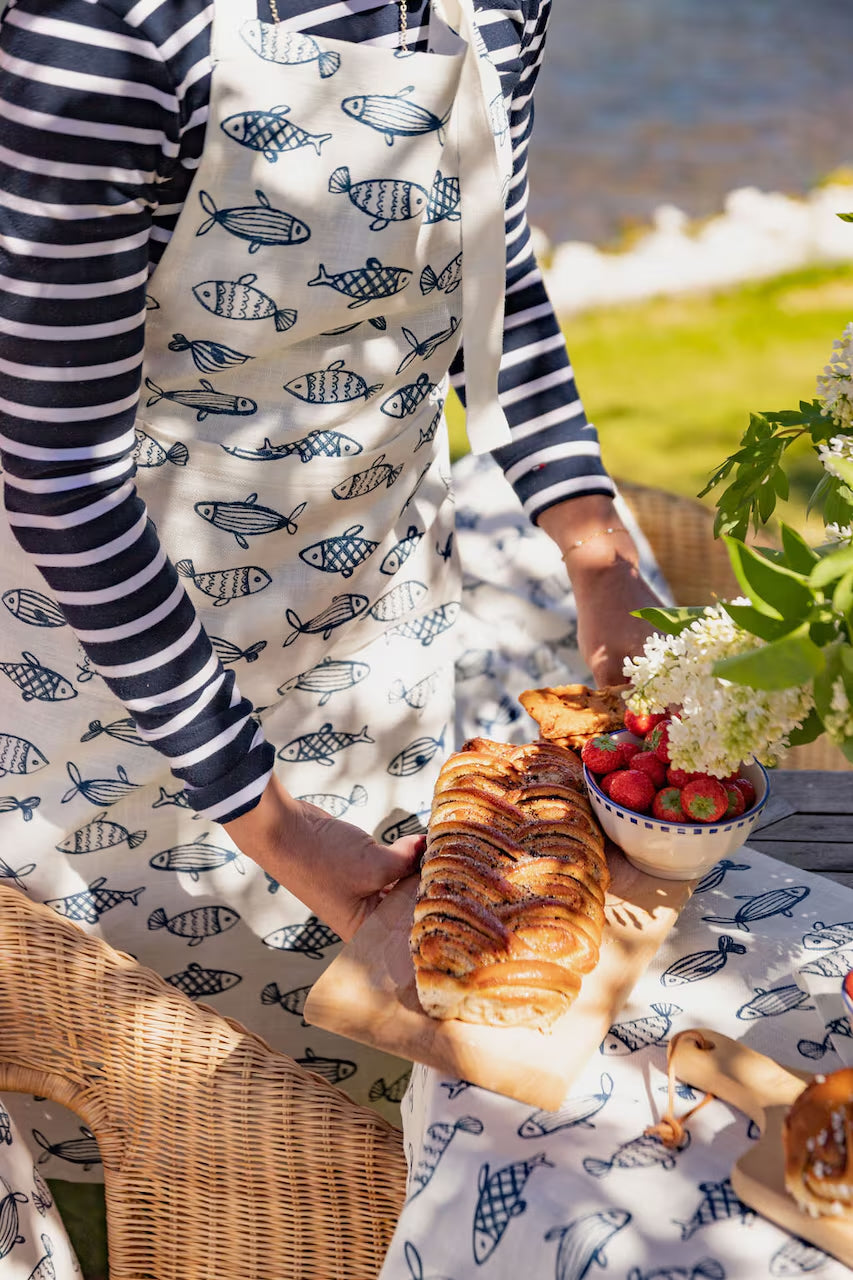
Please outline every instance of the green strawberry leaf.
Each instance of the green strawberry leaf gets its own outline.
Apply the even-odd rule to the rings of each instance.
[[[713,675],[753,688],[764,690],[778,690],[807,684],[823,670],[825,663],[823,651],[809,638],[807,626],[803,625],[794,632],[749,652],[720,660],[712,666]]]

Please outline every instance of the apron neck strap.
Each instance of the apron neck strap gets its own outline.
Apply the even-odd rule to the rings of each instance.
[[[473,0],[447,0],[451,21],[458,20],[460,33],[466,43],[455,116],[459,149],[463,256],[462,262],[466,427],[470,447],[473,453],[483,453],[511,442],[511,433],[498,397],[498,377],[502,355],[506,269],[506,239],[502,180],[488,104],[501,90],[498,75],[486,56],[475,19]]]

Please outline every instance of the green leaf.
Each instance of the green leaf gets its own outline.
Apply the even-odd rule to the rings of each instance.
[[[809,633],[814,643],[824,650],[839,638],[839,621],[837,615],[830,610],[824,610],[817,618],[812,620],[809,625]]]
[[[853,514],[853,494],[848,486],[844,484],[836,477],[828,477],[829,482],[823,507],[822,516],[825,524],[833,523],[843,526],[850,525]]]
[[[820,510],[821,506],[826,500],[832,486],[832,477],[825,472],[816,485],[809,498],[807,505],[807,515],[816,510]]]
[[[778,690],[803,685],[811,681],[824,668],[824,654],[809,638],[807,627],[801,627],[797,631],[750,652],[721,660],[714,664],[712,671],[714,675],[752,688],[764,690]]]
[[[853,546],[845,544],[837,550],[832,550],[821,558],[814,566],[809,575],[809,583],[814,588],[820,590],[842,577],[853,567]]]
[[[817,739],[824,731],[824,726],[816,710],[812,708],[804,722],[787,735],[788,742],[791,747],[805,745]]]
[[[853,222],[853,213],[838,213],[836,216],[843,221],[848,222]]]
[[[853,566],[837,581],[832,600],[833,609],[842,615],[849,629],[853,620]]]
[[[787,475],[780,465],[773,474],[772,480],[777,496],[783,501],[787,501],[789,494],[789,483]]]
[[[659,631],[671,635],[677,635],[699,617],[703,615],[705,610],[704,606],[681,606],[683,607],[666,608],[650,607],[633,611],[632,616],[639,617],[648,622]]]
[[[803,415],[802,410],[783,410],[781,411],[764,411],[763,416],[774,421],[777,424],[783,426],[798,426],[803,424]]]
[[[840,654],[841,660],[840,664],[843,683],[848,702],[853,701],[853,649],[848,643],[842,643],[840,649]]]
[[[738,512],[730,514],[720,508],[715,518],[714,527],[714,535],[718,538],[724,535],[729,535],[741,539],[745,536],[748,530],[748,509],[740,508]]]
[[[823,650],[825,661],[824,669],[816,675],[813,688],[815,705],[817,712],[824,722],[831,708],[832,689],[835,682],[841,674],[841,651],[843,644],[842,640],[827,646]]]
[[[775,486],[765,477],[757,492],[757,503],[760,520],[762,524],[766,524],[770,519],[775,509],[777,497]]]
[[[781,523],[781,529],[783,548],[788,566],[796,572],[808,575],[818,561],[818,557],[802,536],[796,530],[784,523]]]
[[[751,634],[765,641],[775,640],[789,633],[795,627],[794,623],[769,617],[761,613],[752,606],[735,604],[727,601],[722,604],[726,612],[736,624]]]
[[[853,485],[853,460],[839,457],[834,457],[832,461],[833,471],[848,485]]]
[[[767,616],[781,619],[802,620],[809,614],[814,602],[814,596],[803,577],[780,565],[771,563],[767,558],[757,553],[740,541],[731,537],[724,537],[735,576],[756,609]]]
[[[706,496],[711,490],[719,485],[728,475],[733,469],[735,465],[734,459],[730,457],[713,473],[704,488],[699,492],[698,497]]]

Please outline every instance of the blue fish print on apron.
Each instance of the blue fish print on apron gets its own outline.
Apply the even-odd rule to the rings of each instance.
[[[489,323],[487,285],[502,299],[505,253],[500,181],[484,195],[474,163],[497,138],[463,136],[459,119],[471,117],[471,0],[432,5],[429,51],[398,60],[390,49],[298,35],[259,21],[250,0],[216,0],[210,118],[193,191],[152,281],[135,449],[139,494],[220,661],[234,669],[278,755],[276,766],[291,793],[386,840],[422,828],[440,761],[452,747],[455,632],[461,595],[444,405],[450,365],[462,340],[464,304],[472,360]],[[185,792],[93,670],[35,570],[10,557],[0,587],[7,616],[0,685],[0,819],[24,833],[0,876],[137,957],[192,999],[204,999],[314,1069],[319,1062],[356,1098],[394,1117],[404,1088],[398,1060],[304,1025],[302,1013],[309,988],[341,944],[336,935],[187,806]],[[37,1124],[44,1151],[74,1164],[66,1142],[72,1120],[53,1107]],[[483,264],[481,235],[465,238],[467,210],[498,228],[498,255]],[[485,431],[471,439],[481,451],[509,438]],[[482,111],[500,89],[493,67]],[[473,397],[470,422],[486,422]]]

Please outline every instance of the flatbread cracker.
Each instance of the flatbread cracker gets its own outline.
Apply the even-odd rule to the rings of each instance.
[[[519,695],[519,702],[538,725],[543,738],[577,749],[596,734],[615,731],[624,727],[625,702],[622,695],[627,686],[610,686],[594,689],[581,684],[526,690]]]

